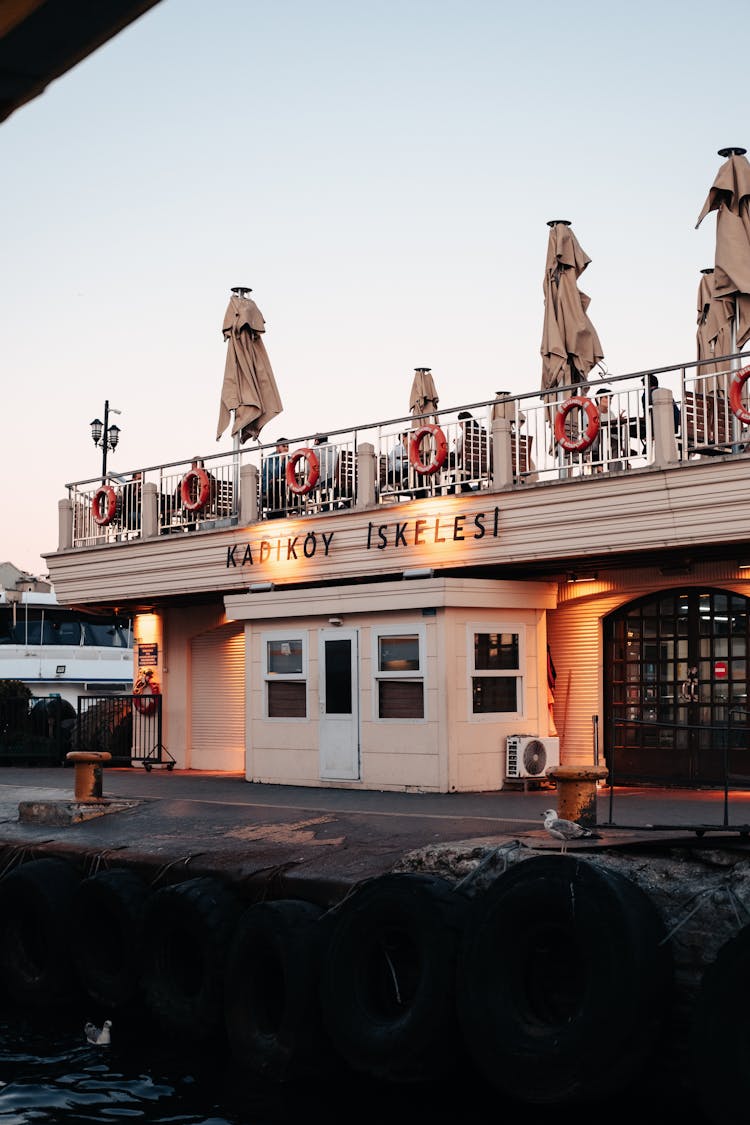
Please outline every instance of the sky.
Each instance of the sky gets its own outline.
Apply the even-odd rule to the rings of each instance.
[[[102,467],[88,427],[109,402],[122,435],[108,466],[120,472],[232,449],[231,431],[215,439],[226,348],[220,329],[232,286],[249,286],[266,322],[265,342],[285,409],[260,434],[265,443],[407,415],[414,367],[431,367],[442,409],[491,399],[496,389],[534,393],[541,379],[542,285],[550,219],[566,218],[591,262],[580,280],[612,376],[696,359],[696,298],[701,269],[714,264],[715,213],[694,227],[726,146],[750,147],[750,122],[732,44],[749,27],[745,0],[711,6],[691,0],[628,3],[479,0],[211,0],[164,0],[0,125],[0,326],[1,414],[0,560],[41,575],[58,541],[58,505],[69,482],[94,480]]]

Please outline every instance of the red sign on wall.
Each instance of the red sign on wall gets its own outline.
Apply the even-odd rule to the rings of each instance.
[[[728,667],[726,662],[722,661],[717,661],[714,665],[714,675],[715,679],[726,679],[728,674]]]

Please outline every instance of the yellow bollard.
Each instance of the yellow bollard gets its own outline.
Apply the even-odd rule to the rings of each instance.
[[[102,800],[102,764],[110,760],[112,756],[109,752],[77,751],[66,753],[66,759],[74,764],[75,771],[74,782],[75,787],[74,792],[76,803],[93,803]]]
[[[546,771],[547,776],[555,781],[558,792],[557,814],[559,818],[574,821],[586,828],[594,828],[597,822],[596,795],[597,791],[596,782],[607,777],[608,771],[607,767],[585,766],[556,766]]]

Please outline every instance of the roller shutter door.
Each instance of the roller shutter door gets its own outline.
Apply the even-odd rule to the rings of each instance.
[[[190,764],[192,769],[243,771],[245,766],[245,631],[241,624],[232,623],[192,638],[191,645],[191,748]]]

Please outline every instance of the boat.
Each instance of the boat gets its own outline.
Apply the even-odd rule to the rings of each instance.
[[[0,564],[0,679],[18,681],[26,685],[35,699],[54,697],[67,701],[75,710],[79,697],[116,693],[130,693],[133,681],[133,639],[131,618],[111,612],[100,614],[60,605],[51,583],[22,572],[11,563]]]

